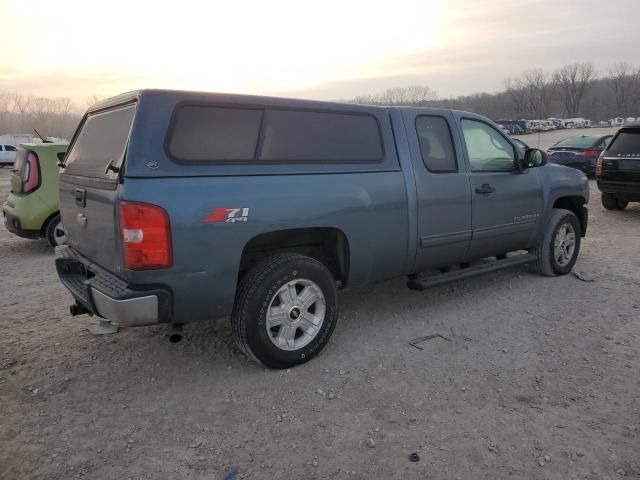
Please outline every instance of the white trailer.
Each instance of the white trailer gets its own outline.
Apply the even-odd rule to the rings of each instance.
[[[0,144],[5,145],[10,145],[17,148],[20,144],[27,143],[33,143],[33,135],[29,134],[5,134],[0,136]]]

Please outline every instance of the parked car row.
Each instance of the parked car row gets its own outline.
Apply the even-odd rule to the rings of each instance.
[[[549,119],[533,120],[522,119],[520,120],[500,120],[497,122],[504,131],[512,135],[518,135],[536,132],[543,132],[557,129],[574,128],[590,128],[592,124],[591,120],[583,118],[559,119],[561,118],[547,118]]]

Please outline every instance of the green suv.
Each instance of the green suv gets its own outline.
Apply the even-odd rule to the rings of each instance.
[[[43,143],[41,144],[22,144],[18,149],[11,179],[11,192],[3,204],[4,224],[9,231],[21,237],[35,239],[45,237],[51,246],[64,245],[66,238],[66,233],[60,219],[58,200],[58,163],[63,159],[68,147],[68,143]]]

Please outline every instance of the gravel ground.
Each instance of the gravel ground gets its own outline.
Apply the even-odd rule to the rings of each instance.
[[[187,326],[182,343],[169,344],[166,326],[124,329],[115,335],[93,336],[85,329],[96,320],[68,315],[70,297],[56,279],[52,251],[43,242],[20,239],[0,228],[0,320],[5,329],[0,338],[0,479],[127,479],[319,478],[542,479],[610,479],[640,477],[640,204],[633,204],[624,212],[604,212],[593,182],[589,228],[576,268],[583,280],[572,274],[548,279],[519,268],[419,293],[407,289],[402,279],[340,293],[340,320],[327,349],[309,364],[286,371],[268,371],[247,360],[236,351],[227,320]],[[407,344],[412,338],[437,333],[446,336],[421,343],[422,351]],[[0,170],[0,199],[7,193],[8,171]],[[421,457],[417,463],[408,460],[414,451]]]

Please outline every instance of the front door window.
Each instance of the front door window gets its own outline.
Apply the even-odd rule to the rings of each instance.
[[[472,171],[513,171],[516,167],[515,161],[516,155],[513,146],[495,129],[486,123],[479,121],[467,119],[461,121],[464,138],[467,148],[470,165]]]

